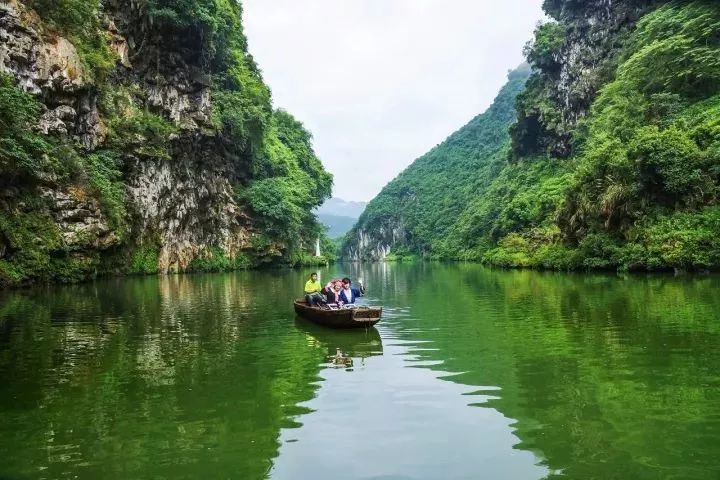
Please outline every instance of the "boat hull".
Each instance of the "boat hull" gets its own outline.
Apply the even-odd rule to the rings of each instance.
[[[294,303],[295,312],[301,317],[317,324],[332,328],[341,329],[368,328],[374,325],[380,321],[382,313],[382,307],[377,308],[371,307],[360,307],[352,309],[327,310],[316,307],[309,307],[304,300],[296,300]]]

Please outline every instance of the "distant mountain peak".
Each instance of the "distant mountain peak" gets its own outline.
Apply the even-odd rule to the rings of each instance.
[[[367,202],[349,201],[336,197],[332,197],[314,211],[318,215],[327,215],[347,217],[358,219],[367,206]]]

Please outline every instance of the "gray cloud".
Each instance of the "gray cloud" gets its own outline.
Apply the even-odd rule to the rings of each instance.
[[[315,149],[325,165],[335,176],[334,195],[349,200],[368,200],[409,164],[488,106],[505,80],[507,71],[522,63],[522,46],[530,39],[536,23],[543,18],[540,0],[478,1],[474,0],[244,0],[244,22],[251,52],[261,67],[266,81],[272,88],[275,105],[289,110],[313,132]]]

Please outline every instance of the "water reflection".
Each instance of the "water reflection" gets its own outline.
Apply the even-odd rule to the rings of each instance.
[[[511,420],[495,409],[469,409],[466,395],[472,391],[468,386],[440,380],[450,372],[407,367],[422,365],[417,354],[411,352],[411,343],[397,339],[389,328],[381,327],[379,332],[383,338],[383,355],[365,358],[363,368],[355,368],[350,372],[329,367],[321,371],[322,383],[316,397],[305,404],[314,411],[302,418],[303,426],[296,430],[283,430],[281,436],[282,446],[269,477],[275,480],[304,478],[407,479],[527,478],[534,479],[543,477],[549,472],[536,464],[540,461],[534,454],[512,449],[519,440],[512,434]],[[390,309],[387,320],[394,323],[407,320],[406,314]]]
[[[369,293],[364,302],[385,306],[383,322],[368,331],[332,331],[295,318],[290,301],[305,283],[306,271],[259,272],[154,278],[112,279],[85,285],[6,292],[0,300],[0,478],[194,478],[202,476],[256,479],[337,478],[712,479],[720,478],[720,285],[719,277],[626,277],[487,270],[476,265],[349,265],[321,271],[322,276],[363,277]],[[354,360],[353,368],[332,368],[327,359],[339,349]]]
[[[274,301],[280,293],[297,289],[299,281],[289,276],[268,274],[250,279],[247,274],[217,276],[183,276],[106,281],[86,285],[6,293],[0,306],[0,459],[0,474],[38,478],[58,478],[75,474],[88,478],[167,477],[192,479],[206,474],[210,466],[223,474],[262,479],[277,454],[279,429],[299,425],[295,419],[308,410],[297,405],[313,397],[324,352],[294,328],[290,307]]]
[[[399,265],[374,277],[389,293],[386,297],[411,307],[409,316],[392,324],[393,331],[420,360],[427,361],[427,368],[456,373],[443,378],[454,383],[478,387],[479,406],[493,408],[516,420],[512,426],[521,442],[515,447],[535,453],[551,473],[549,478],[718,478],[720,474],[720,303],[718,277],[689,278],[551,274],[493,271],[474,266]]]
[[[373,327],[367,329],[347,330],[335,330],[320,326],[298,317],[296,317],[295,325],[301,331],[306,333],[309,339],[321,348],[325,349],[328,356],[334,355],[337,348],[349,356],[362,359],[383,354],[383,346],[381,336],[377,328]]]

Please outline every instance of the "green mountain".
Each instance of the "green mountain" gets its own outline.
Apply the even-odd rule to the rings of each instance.
[[[240,3],[234,0],[145,0],[134,2],[95,0],[25,0],[0,3],[0,183],[0,287],[40,281],[76,281],[102,274],[145,273],[246,268],[269,264],[296,264],[313,260],[309,250],[322,230],[311,211],[330,196],[332,179],[314,153],[309,131],[287,112],[273,108],[270,91],[249,51],[243,31]]]
[[[408,251],[428,255],[438,251],[465,208],[468,200],[474,198],[491,185],[492,181],[502,170],[506,163],[510,138],[508,128],[515,119],[514,102],[530,74],[530,67],[524,65],[508,74],[508,81],[487,111],[471,120],[468,124],[451,135],[445,141],[417,160],[393,180],[369,203],[354,229],[347,235],[342,254],[348,259],[382,259],[392,251],[396,254]]]
[[[394,253],[480,261],[495,265],[563,269],[594,268],[658,270],[720,268],[720,208],[717,203],[720,184],[720,11],[714,1],[673,1],[629,0],[625,2],[546,0],[543,8],[554,20],[539,27],[525,54],[534,69],[516,103],[516,121],[510,129],[509,156],[492,151],[479,169],[471,153],[484,147],[480,142],[459,152],[460,158],[443,154],[433,163],[426,159],[439,149],[449,150],[446,144],[422,157],[375,198],[344,245],[345,257],[378,259]],[[459,179],[458,168],[471,179],[461,184],[447,182],[440,188],[412,188],[425,182],[416,177]],[[390,199],[400,206],[401,214],[392,216]],[[506,140],[506,128],[495,133]]]

